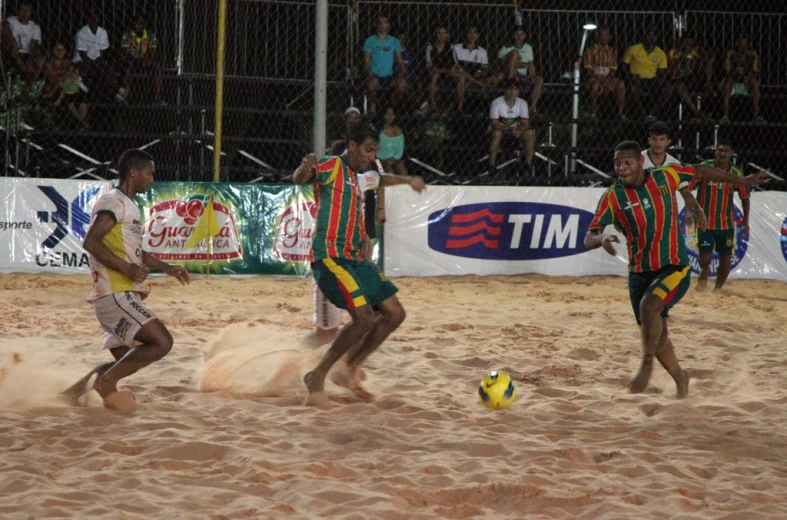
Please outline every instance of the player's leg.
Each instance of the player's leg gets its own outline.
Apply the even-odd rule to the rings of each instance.
[[[304,382],[310,394],[317,394],[324,390],[325,377],[336,362],[349,351],[351,347],[357,345],[372,328],[374,324],[374,311],[369,303],[363,287],[355,271],[356,264],[342,259],[326,258],[312,264],[313,273],[321,291],[333,304],[348,311],[351,317],[351,322],[340,330],[329,349],[315,368],[304,376]]]
[[[370,113],[376,113],[377,107],[377,92],[380,87],[380,81],[376,76],[372,75],[367,79],[367,93],[369,100]]]
[[[526,162],[526,168],[529,170],[533,163],[535,155],[535,148],[536,138],[534,129],[532,127],[522,132],[521,139],[523,143],[524,147]]]
[[[688,391],[690,378],[689,374],[682,369],[675,354],[674,346],[669,336],[668,327],[668,317],[662,318],[662,328],[661,343],[656,357],[660,363],[674,379],[677,389],[677,398],[680,399],[684,398],[688,395]]]
[[[590,91],[591,103],[591,118],[596,118],[598,113],[598,100],[603,90],[603,80],[597,77],[592,77],[588,82],[588,90]]]
[[[60,394],[75,405],[77,399],[92,389],[87,387],[91,378],[95,375],[99,377],[112,367],[121,358],[130,350],[130,347],[122,346],[111,348],[109,349],[115,360],[102,363],[93,368],[90,372],[70,387]],[[105,330],[105,335],[110,333]]]
[[[696,233],[699,253],[698,261],[700,268],[700,273],[697,282],[696,291],[706,291],[710,272],[710,268],[715,241],[714,232],[711,230],[704,230],[698,229]]]
[[[715,247],[719,256],[719,260],[716,277],[715,290],[720,290],[726,282],[731,270],[732,259],[731,257],[734,244],[734,239],[735,229],[718,231],[717,230],[715,238]]]
[[[315,326],[315,330],[304,339],[303,343],[314,348],[330,343],[334,340],[338,332],[341,320],[342,310],[333,305],[322,292],[315,281],[313,281],[313,297],[314,311],[313,318]]]
[[[407,314],[395,295],[398,290],[384,275],[378,271],[375,265],[369,262],[365,262],[356,270],[366,289],[370,302],[379,312],[374,322],[374,326],[358,345],[352,347],[347,356],[347,370],[344,374],[338,373],[333,382],[349,388],[359,397],[367,399],[373,397],[361,387],[362,376],[360,369],[362,364],[405,319]]]
[[[532,90],[530,98],[530,109],[532,116],[539,116],[538,104],[543,92],[544,81],[542,76],[537,75],[533,77],[533,81]]]
[[[173,338],[162,322],[157,318],[144,324],[134,336],[134,340],[140,343],[131,348],[108,370],[98,377],[95,384],[95,389],[104,398],[117,391],[117,384],[120,380],[161,359],[169,353],[173,345]]]
[[[648,284],[639,303],[638,316],[641,326],[641,338],[643,353],[642,363],[638,373],[630,384],[630,393],[640,393],[646,389],[652,372],[654,358],[659,352],[662,342],[663,325],[662,318],[667,316],[668,310],[680,300],[688,289],[690,281],[690,267],[669,266],[659,271],[650,281],[644,276],[637,288],[641,292],[644,285]]]

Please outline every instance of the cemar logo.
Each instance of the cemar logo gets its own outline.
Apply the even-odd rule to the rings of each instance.
[[[96,194],[101,191],[101,187],[95,186],[84,189],[70,203],[54,186],[37,186],[41,191],[55,206],[55,211],[37,211],[36,217],[39,223],[54,224],[54,229],[43,241],[36,255],[36,263],[42,267],[74,267],[81,268],[89,265],[89,257],[85,252],[67,251],[53,251],[66,237],[70,233],[77,237],[80,243],[84,240],[90,220],[90,212],[88,208]]]
[[[144,250],[163,260],[175,260],[180,261],[205,260],[207,252],[207,241],[211,240],[211,260],[230,260],[242,257],[242,246],[232,212],[228,207],[214,200],[211,211],[207,206],[206,195],[194,195],[183,199],[168,200],[158,203],[151,207],[143,234]],[[202,234],[190,240],[195,231]]]
[[[734,240],[734,245],[731,258],[731,271],[733,271],[745,256],[748,248],[748,240],[743,234],[743,214],[735,204],[733,208],[734,215],[733,216],[736,228]],[[699,274],[701,270],[699,266],[699,245],[696,233],[690,234],[687,232],[685,222],[685,208],[680,211],[678,216],[679,224],[685,238],[686,251],[689,257],[690,266],[693,273]],[[717,272],[719,261],[719,257],[718,253],[713,251],[710,267],[710,276],[715,277]]]
[[[555,204],[523,202],[492,202],[451,207],[432,213],[428,221],[428,245],[433,250],[455,256],[491,260],[534,260],[555,258],[579,254],[585,251],[580,234],[588,227],[593,218],[593,214],[584,210]]]
[[[782,224],[780,235],[780,239],[782,252],[786,261],[787,259],[787,216]]]
[[[273,253],[276,258],[288,261],[308,261],[310,257],[311,243],[314,232],[314,224],[317,213],[317,206],[313,201],[298,203],[287,208],[281,218],[275,240]]]

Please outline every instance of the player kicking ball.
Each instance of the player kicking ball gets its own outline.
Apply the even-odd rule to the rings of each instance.
[[[739,185],[752,186],[768,180],[769,172],[762,172],[744,178],[706,165],[674,165],[643,169],[644,160],[639,144],[634,141],[624,141],[615,147],[614,168],[619,180],[602,195],[584,241],[585,248],[589,250],[603,247],[612,257],[617,254],[614,244],[619,242],[617,235],[601,233],[610,224],[626,235],[629,261],[628,283],[631,302],[637,323],[641,326],[642,362],[639,371],[630,384],[630,393],[642,393],[648,386],[655,357],[675,380],[678,399],[688,396],[689,375],[681,369],[668,333],[667,319],[669,311],[686,293],[690,284],[690,266],[685,247],[685,240],[677,219],[677,205],[675,192],[682,183],[697,180],[708,180]]]
[[[375,264],[363,258],[361,251],[365,235],[362,201],[364,193],[355,172],[367,172],[375,159],[379,141],[378,131],[370,125],[362,123],[351,127],[347,133],[347,151],[342,156],[328,156],[320,159],[314,154],[308,155],[293,175],[294,184],[314,183],[317,214],[311,252],[311,265],[314,278],[325,297],[338,308],[347,310],[352,320],[343,327],[318,365],[303,378],[312,404],[329,407],[331,403],[324,393],[325,378],[335,363],[346,354],[346,368],[335,372],[333,380],[336,384],[346,387],[361,399],[369,400],[374,397],[363,388],[360,366],[405,319],[405,311],[396,296],[398,289],[377,268]],[[378,174],[377,185],[387,186],[407,184],[420,193],[425,187],[423,178]],[[380,312],[375,316],[375,308]]]

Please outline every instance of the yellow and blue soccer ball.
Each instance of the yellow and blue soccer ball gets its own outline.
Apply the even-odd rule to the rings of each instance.
[[[487,407],[493,409],[502,409],[507,407],[514,402],[516,395],[515,383],[507,373],[493,371],[484,376],[478,388],[478,392],[481,402]]]

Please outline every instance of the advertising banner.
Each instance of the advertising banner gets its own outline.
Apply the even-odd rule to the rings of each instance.
[[[305,274],[309,272],[308,257],[315,213],[311,186],[217,183],[156,183],[146,194],[136,197],[144,220],[143,249],[165,261],[184,265],[190,272],[205,273],[208,265],[208,239],[210,243],[210,272],[220,274]],[[0,211],[0,272],[36,272],[89,273],[89,259],[82,246],[93,206],[100,196],[113,187],[113,183],[98,181],[0,178],[0,189],[3,195]]]
[[[389,276],[490,275],[536,273],[550,275],[626,275],[628,263],[624,237],[617,232],[622,242],[616,258],[601,250],[584,251],[583,240],[604,188],[484,187],[430,186],[421,195],[401,186],[386,191],[387,209],[385,260],[386,272]],[[739,225],[734,251],[732,278],[770,278],[787,280],[787,194],[780,192],[756,192],[751,197],[750,237],[744,237]],[[685,238],[694,273],[699,273],[696,237],[691,235]],[[710,275],[715,276],[718,258],[714,252]],[[684,232],[682,200],[679,200],[679,220]],[[739,206],[736,210],[736,221],[742,221],[742,212]],[[605,232],[616,233],[611,226]]]

